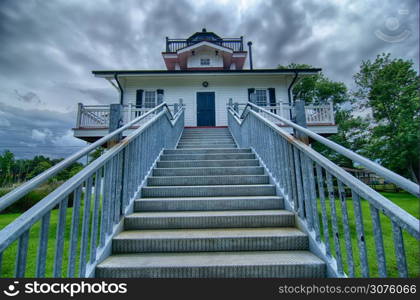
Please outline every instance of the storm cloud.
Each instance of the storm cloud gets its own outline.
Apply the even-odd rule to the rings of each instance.
[[[54,1],[32,0],[21,1],[11,0],[1,0],[0,6],[0,151],[10,149],[20,156],[30,157],[37,154],[55,156],[66,156],[85,144],[71,137],[71,129],[74,125],[77,103],[94,104],[106,104],[118,101],[116,90],[105,81],[92,77],[91,70],[110,69],[165,69],[161,54],[164,49],[166,36],[173,38],[185,38],[204,27],[224,37],[235,37],[244,36],[245,41],[253,41],[254,68],[274,68],[279,64],[286,65],[292,62],[309,64],[321,68],[331,79],[344,82],[352,87],[353,77],[362,60],[373,59],[379,53],[390,52],[392,56],[413,60],[418,70],[418,23],[419,13],[417,0],[323,1],[309,0],[289,1],[275,0],[269,1],[187,0],[124,0],[120,1],[102,0],[89,1],[79,0],[58,0]]]

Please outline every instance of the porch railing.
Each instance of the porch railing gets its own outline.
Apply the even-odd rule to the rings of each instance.
[[[104,129],[108,128],[110,113],[110,109],[109,105],[84,105],[80,102],[78,105],[78,111],[76,124],[75,128],[92,129]],[[153,109],[154,108],[150,108],[138,107],[132,103],[127,105],[123,105],[123,124],[126,124],[138,117],[144,114]],[[174,104],[166,106],[172,111],[174,110]]]
[[[182,105],[175,115],[171,113],[167,105],[163,103],[79,152],[68,159],[43,173],[0,199],[0,207],[4,208],[17,201],[24,195],[68,165],[98,146],[110,140],[128,128],[139,125],[133,132],[25,212],[0,231],[0,275],[11,277],[10,262],[14,257],[14,277],[27,277],[28,265],[36,265],[30,276],[39,277],[89,277],[94,275],[95,266],[109,254],[111,237],[119,230],[123,216],[132,209],[133,202],[137,195],[143,182],[163,148],[174,148],[184,128],[184,109]],[[36,249],[37,256],[28,258],[28,248]],[[55,230],[55,239],[49,240],[53,232]],[[53,241],[55,245],[51,247],[48,243]],[[38,233],[38,239],[32,239]]]
[[[328,275],[336,277],[368,277],[372,276],[387,277],[389,269],[390,261],[394,261],[400,277],[407,277],[409,273],[403,233],[405,238],[414,240],[415,254],[420,240],[419,220],[365,184],[319,153],[278,126],[279,122],[285,123],[297,132],[308,136],[361,165],[416,196],[420,197],[418,185],[367,159],[315,133],[252,103],[248,103],[240,115],[233,105],[228,107],[228,120],[230,131],[240,147],[250,147],[260,157],[285,199],[285,206],[297,214],[298,225],[308,233],[310,240],[310,248],[327,263]],[[375,248],[376,255],[368,261],[368,245]],[[418,266],[409,266],[414,268],[414,273],[418,272]],[[347,204],[352,201],[352,208]],[[394,252],[390,246],[393,242]],[[349,194],[352,200],[346,199]],[[386,237],[386,246],[383,242]]]
[[[305,105],[306,124],[311,125],[334,125],[335,123],[334,112],[332,102],[327,104],[321,104],[317,105],[313,104],[309,105]],[[275,117],[278,116],[287,120],[291,120],[291,116],[293,116],[293,107],[288,104],[281,102],[277,102],[272,105],[258,106],[269,111],[276,116],[265,116],[274,122],[282,123],[281,120]],[[243,102],[241,103],[233,104],[233,106],[240,115],[245,108],[248,102]]]

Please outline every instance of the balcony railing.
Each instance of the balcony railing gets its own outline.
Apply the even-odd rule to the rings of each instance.
[[[315,125],[333,125],[335,124],[333,107],[332,102],[328,104],[312,105],[305,105],[306,124],[314,126]],[[286,103],[278,102],[273,105],[260,106],[260,107],[268,110],[272,113],[288,120],[291,120],[291,116],[293,119],[293,107]],[[247,103],[242,102],[237,104],[237,112],[241,114]]]
[[[78,105],[78,115],[76,124],[76,128],[81,129],[106,129],[109,127],[110,107],[109,105],[84,105],[80,103]],[[153,108],[136,107],[136,105],[132,104],[123,105],[123,124],[126,124],[138,117],[153,109]],[[174,110],[174,104],[167,106],[173,112]]]
[[[242,37],[240,38],[233,38],[223,39],[219,41],[208,41],[208,42],[225,47],[232,49],[234,51],[243,51],[243,39]],[[190,42],[185,39],[171,39],[167,38],[166,41],[166,52],[175,52],[181,49],[192,45],[198,43],[196,42]]]

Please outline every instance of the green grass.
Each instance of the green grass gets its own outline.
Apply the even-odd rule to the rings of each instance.
[[[46,277],[52,277],[53,273],[53,267],[56,245],[56,234],[59,215],[59,210],[54,208],[51,212],[48,236],[46,268]],[[39,221],[31,227],[29,239],[26,270],[25,277],[35,277],[37,255],[41,222]],[[16,241],[6,249],[3,254],[3,262],[0,271],[0,277],[13,277],[14,275],[17,246],[18,242]],[[71,225],[73,209],[72,207],[68,207],[66,211],[66,219],[64,237],[64,244],[62,268],[62,277],[67,277],[67,270],[68,266]],[[83,218],[84,202],[82,198],[79,214],[78,241],[76,254],[75,273],[74,277],[78,273],[80,261],[81,234]],[[12,213],[8,214],[0,214],[0,230],[2,229],[19,217],[21,213]],[[90,248],[90,234],[91,230],[93,201],[91,201],[91,207],[89,225],[89,235],[87,249],[88,252]],[[100,222],[100,212],[98,218]],[[90,257],[87,254],[87,259]]]
[[[28,249],[26,273],[25,277],[35,277],[35,272],[36,262],[39,240],[40,228],[41,222],[37,222],[30,230],[30,235]],[[52,277],[53,271],[53,264],[55,252],[56,240],[56,234],[58,219],[58,209],[54,209],[51,213],[48,240],[46,267],[46,277]],[[15,260],[17,249],[17,242],[14,242],[10,247],[9,246],[3,255],[2,277],[14,277]],[[66,267],[68,262],[70,232],[71,228],[72,208],[67,208],[65,238],[63,256],[63,263],[62,276],[66,278],[67,271]],[[0,217],[0,228],[4,227],[18,217],[21,214],[2,214]],[[80,240],[81,220],[79,225],[79,241],[78,246],[80,249]],[[78,270],[79,262],[77,258],[76,263],[76,270]]]
[[[373,237],[373,230],[368,203],[364,200],[361,201],[365,232],[365,237],[367,248],[370,273],[371,277],[378,277],[375,245]],[[391,225],[389,219],[381,214],[381,222],[384,242],[384,246],[386,253],[388,277],[398,277],[398,272],[395,257]],[[404,238],[407,261],[409,268],[409,277],[415,277],[419,276],[420,261],[419,250],[419,242],[404,231]],[[405,193],[381,193],[386,197],[405,210],[417,218],[419,218],[419,199]],[[40,222],[31,227],[29,245],[28,249],[26,277],[34,277],[39,238]],[[58,210],[53,210],[51,214],[47,255],[46,276],[52,277],[54,255],[55,251],[56,230],[58,218]],[[3,260],[1,272],[1,277],[13,277],[16,256],[17,242],[14,242],[11,246],[7,248],[3,255]],[[353,255],[355,261],[357,278],[361,276],[357,242],[355,234],[356,231],[352,199],[347,199],[347,206],[349,214],[350,226],[352,235]],[[68,208],[66,216],[65,246],[63,256],[63,269],[62,274],[65,278],[67,270],[68,253],[72,208]],[[343,258],[345,271],[347,272],[346,255],[344,240],[341,211],[338,199],[336,205],[339,223],[341,251]],[[19,216],[19,214],[0,214],[0,229],[5,227]],[[81,207],[79,230],[79,248],[80,246],[80,240],[81,224],[83,205]],[[329,200],[327,198],[327,214],[330,212]],[[329,221],[329,236],[332,237],[331,224]],[[76,271],[78,270],[79,262],[79,255],[77,255]],[[330,237],[330,242],[334,255],[333,241]],[[321,231],[322,233],[322,224],[320,224]]]
[[[369,204],[367,201],[362,199],[361,204],[365,234],[365,238],[368,258],[370,277],[379,277],[378,272],[377,259],[373,229],[373,225],[371,219]],[[387,271],[388,277],[399,277],[398,272],[392,232],[392,226],[389,218],[380,213],[380,218],[385,252]],[[403,232],[407,263],[410,277],[418,277],[420,273],[420,267],[419,242],[406,232]],[[419,217],[419,199],[407,193],[388,193],[384,192],[380,193],[418,219]],[[357,240],[355,219],[352,199],[348,198],[346,202],[348,211],[350,228],[352,240],[353,257],[355,262],[355,269],[357,278],[361,276],[361,270]],[[347,260],[343,229],[341,206],[337,198],[336,200],[336,207],[338,220],[341,251],[345,272],[348,272]],[[332,238],[332,233],[331,222],[329,221],[330,240],[331,250],[335,257],[335,253],[334,242]],[[330,207],[329,199],[326,199],[328,216],[330,217]],[[320,221],[321,219],[321,210],[318,206]],[[322,234],[322,222],[320,228]]]

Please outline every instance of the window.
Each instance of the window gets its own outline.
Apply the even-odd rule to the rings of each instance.
[[[256,89],[255,92],[255,104],[259,106],[267,106],[267,90],[265,89]]]
[[[201,58],[200,61],[200,65],[205,66],[209,66],[210,64],[210,59],[208,58]]]
[[[154,108],[156,105],[156,91],[145,91],[144,102],[144,107],[147,108]]]

